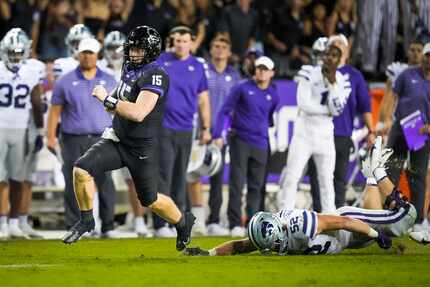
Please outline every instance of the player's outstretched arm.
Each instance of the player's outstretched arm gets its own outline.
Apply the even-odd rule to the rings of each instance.
[[[364,222],[363,221],[345,216],[318,214],[318,224],[317,235],[326,231],[346,230],[351,232],[360,233],[376,240],[381,248],[387,249],[391,247],[392,243],[390,238],[386,237],[383,233],[377,231]]]
[[[184,254],[191,256],[223,256],[240,254],[253,252],[253,251],[257,250],[252,244],[248,238],[244,239],[236,240],[226,242],[209,250],[205,250],[198,247],[190,248],[185,248]]]

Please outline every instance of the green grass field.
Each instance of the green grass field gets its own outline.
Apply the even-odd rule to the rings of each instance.
[[[347,251],[339,255],[299,256],[262,256],[257,253],[248,255],[224,257],[187,257],[175,251],[174,240],[152,239],[82,240],[76,244],[67,246],[58,241],[12,241],[0,242],[0,287],[19,286],[59,286],[63,287],[76,286],[203,286],[271,286],[340,286],[347,287],[362,286],[428,286],[430,277],[430,246],[421,246],[406,238],[395,240],[392,249],[387,251],[379,249],[376,244],[366,249]],[[195,238],[191,245],[208,248],[225,240],[221,238]]]

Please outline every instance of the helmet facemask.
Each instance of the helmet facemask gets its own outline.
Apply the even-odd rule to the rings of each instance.
[[[156,60],[159,55],[161,51],[161,38],[157,31],[151,27],[145,26],[138,26],[128,35],[127,40],[124,44],[124,52],[125,62],[128,68],[137,69],[143,66]],[[138,55],[131,56],[130,51],[131,53],[132,48],[135,52],[135,49],[141,49],[142,53]]]
[[[32,42],[25,33],[24,31],[19,28],[14,28],[7,33],[1,42],[0,47],[2,58],[7,68],[13,72],[17,72],[21,66],[23,61],[29,57],[30,55],[31,46]]]
[[[251,218],[248,227],[248,235],[251,242],[261,253],[267,255],[276,252],[280,255],[284,255],[287,253],[288,245],[288,240],[287,231],[283,227],[282,223],[279,217],[274,214],[266,212],[259,212]]]

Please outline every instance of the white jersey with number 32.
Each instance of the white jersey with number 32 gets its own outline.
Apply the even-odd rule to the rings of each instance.
[[[34,87],[40,83],[43,78],[45,78],[45,65],[40,61],[33,59],[25,60],[17,73],[14,73],[5,66],[4,62],[0,62],[0,128],[11,129],[25,129],[28,125],[31,106],[31,93]]]

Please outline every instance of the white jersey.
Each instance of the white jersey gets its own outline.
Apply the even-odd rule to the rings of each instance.
[[[34,87],[40,83],[46,76],[45,64],[35,59],[26,59],[23,63],[17,73],[14,73],[8,69],[3,62],[0,62],[0,128],[11,129],[26,129],[28,125],[31,107],[31,93]]]
[[[338,71],[336,71],[336,84],[330,84],[323,76],[321,66],[316,66],[304,65],[295,77],[295,81],[298,83],[297,96],[297,102],[299,110],[311,115],[326,115],[329,117],[341,114],[346,104],[351,91],[351,85],[347,74],[343,75]]]
[[[276,214],[281,220],[288,238],[288,254],[334,254],[339,253],[345,249],[363,248],[375,241],[365,235],[344,230],[339,230],[317,234],[318,224],[318,218],[316,212],[299,209],[288,210],[284,209]],[[337,209],[336,214],[353,218],[358,219],[368,224],[377,231],[382,231],[387,235],[393,237],[404,236],[413,225],[416,218],[416,211],[412,204],[397,210],[370,210],[347,206]]]
[[[53,73],[55,78],[57,79],[76,68],[79,64],[78,60],[77,60],[73,57],[67,57],[63,58],[59,58],[54,61]]]
[[[109,65],[106,59],[104,58],[97,62],[97,66],[102,70],[107,73],[113,76],[115,76],[114,77],[118,84],[119,83],[121,79],[122,69],[114,70],[113,68],[109,67]]]
[[[391,82],[393,88],[395,83],[395,82],[399,75],[408,68],[409,68],[409,65],[405,63],[397,62],[392,62],[387,68],[385,73],[388,78]]]

